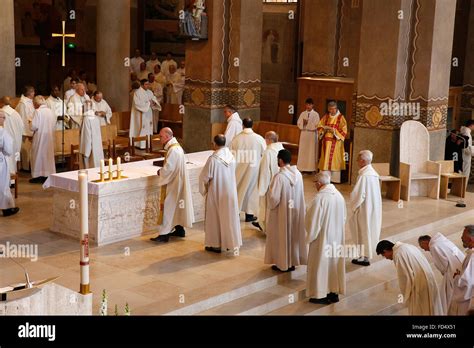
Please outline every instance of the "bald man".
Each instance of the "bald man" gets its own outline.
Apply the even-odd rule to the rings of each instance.
[[[160,207],[158,221],[159,235],[155,238],[151,238],[152,241],[164,243],[169,241],[170,236],[185,237],[185,227],[191,228],[194,221],[194,216],[191,187],[186,167],[186,161],[184,151],[173,134],[172,130],[166,127],[160,130],[160,141],[166,151],[163,167],[158,170],[158,184],[160,187]]]
[[[13,143],[13,152],[11,156],[7,156],[9,163],[9,169],[11,174],[15,174],[17,171],[17,163],[20,159],[20,155],[22,142],[22,138],[24,130],[24,125],[20,115],[16,110],[11,107],[11,102],[10,97],[6,96],[0,99],[0,109],[5,115],[4,129],[5,129],[12,139]]]

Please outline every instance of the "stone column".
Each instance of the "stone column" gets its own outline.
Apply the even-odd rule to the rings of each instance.
[[[241,117],[250,117],[258,121],[260,116],[261,55],[262,45],[263,3],[259,1],[237,0],[206,0],[208,19],[208,41],[187,41],[186,46],[186,83],[184,96],[185,104],[185,111],[183,123],[183,137],[185,151],[192,152],[210,149],[212,129],[212,124],[224,122],[223,109],[226,104],[232,104],[237,108]]]
[[[464,65],[464,70],[463,89],[461,107],[461,113],[460,117],[462,123],[469,119],[474,119],[474,48],[474,0],[471,0],[467,39],[466,46],[466,53]]]
[[[114,110],[119,111],[126,111],[130,110],[129,99],[129,67],[126,66],[125,59],[130,55],[130,0],[102,0],[97,2],[97,81],[98,87],[103,93],[105,98]]]
[[[381,1],[375,0],[366,0],[363,5],[358,80],[356,116],[352,165],[354,169],[352,175],[353,180],[357,174],[355,157],[360,150],[368,149],[374,152],[374,162],[391,162],[394,174],[398,173],[399,151],[399,130],[402,123],[407,120],[414,119],[423,123],[430,130],[431,142],[430,156],[433,161],[444,158],[444,136],[446,124],[452,44],[454,28],[455,7],[456,3],[448,0],[428,0],[424,1],[394,0]],[[396,111],[395,107],[404,107],[403,112]]]
[[[0,68],[1,83],[0,84],[0,96],[15,96],[16,92],[15,67],[15,37],[14,14],[14,0],[4,0],[2,3],[2,11],[0,11],[0,35],[1,39],[0,44]]]

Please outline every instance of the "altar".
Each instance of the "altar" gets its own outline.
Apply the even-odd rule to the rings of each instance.
[[[100,246],[149,234],[157,234],[157,223],[159,207],[160,188],[157,184],[157,170],[160,168],[152,165],[155,160],[151,160],[122,164],[123,175],[127,178],[111,182],[92,182],[99,179],[99,168],[88,169],[89,229],[89,239],[91,244]],[[69,236],[79,240],[80,236],[80,216],[78,182],[78,171],[50,175],[43,187],[53,191],[53,219],[51,231]],[[205,210],[204,199],[199,192],[198,177],[212,151],[206,151],[186,154],[186,164],[190,180],[195,218],[195,222],[203,221]]]

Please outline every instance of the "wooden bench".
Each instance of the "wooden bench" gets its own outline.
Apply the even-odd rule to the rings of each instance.
[[[454,161],[450,160],[451,161],[435,161],[441,165],[441,171],[440,188],[439,195],[441,199],[446,199],[448,195],[448,186],[451,181],[451,189],[450,194],[461,197],[461,198],[465,198],[466,189],[467,183],[467,178],[465,175],[454,172]]]
[[[381,192],[384,192],[384,189],[386,189],[386,198],[397,202],[400,200],[401,182],[400,178],[395,177],[390,175],[390,163],[372,163],[372,165],[375,170],[379,175],[379,179],[381,187]]]

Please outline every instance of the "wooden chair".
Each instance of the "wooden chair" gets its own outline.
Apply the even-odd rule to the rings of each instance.
[[[423,196],[435,199],[439,199],[441,168],[440,164],[429,160],[430,143],[430,139],[428,131],[424,125],[417,121],[407,121],[402,124],[400,135],[400,168],[401,190],[401,200],[409,201],[411,196]]]
[[[137,155],[133,155],[135,149],[131,145],[129,138],[116,137],[113,141],[112,148],[113,158],[121,157],[124,162],[134,162],[141,161],[145,158]]]
[[[401,182],[400,178],[395,177],[390,175],[390,163],[372,163],[372,166],[375,170],[380,176],[379,179],[381,187],[381,192],[385,192],[383,191],[386,190],[386,198],[397,202],[400,200]]]
[[[80,162],[79,154],[79,150],[80,146],[77,144],[71,144],[70,149],[69,165],[69,169],[70,171],[77,170],[80,168],[80,165],[79,160]]]
[[[139,150],[140,152],[138,155],[142,157],[146,160],[160,158],[162,157],[162,155],[158,153],[154,153],[150,152],[149,140],[149,136],[140,136],[138,137],[132,137],[132,144],[135,144],[136,142],[140,142],[144,141],[146,145],[145,146],[145,150]],[[132,155],[135,156],[137,155],[135,146],[132,146]]]
[[[18,190],[19,180],[18,175],[16,172],[15,174],[11,174],[10,177],[14,182],[14,196],[16,200],[18,197]]]
[[[111,145],[110,140],[107,140],[102,142],[104,154],[104,158],[110,158],[112,156]]]
[[[441,199],[446,199],[448,195],[448,186],[451,181],[451,189],[450,194],[461,197],[461,198],[465,198],[466,189],[467,185],[467,177],[462,174],[454,172],[454,161],[450,160],[451,161],[437,161],[441,166],[441,171],[440,190],[439,195]]]

